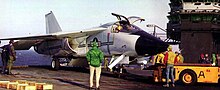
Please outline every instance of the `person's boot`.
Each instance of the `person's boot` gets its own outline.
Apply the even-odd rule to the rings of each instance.
[[[11,70],[8,70],[6,74],[8,75],[12,75]]]
[[[5,74],[6,71],[4,70],[3,69],[1,73],[4,74]]]
[[[96,87],[96,89],[94,90],[100,90],[100,87]]]
[[[175,84],[170,85],[173,87],[175,87]]]
[[[162,86],[164,87],[169,87],[169,84],[165,84],[165,85]]]

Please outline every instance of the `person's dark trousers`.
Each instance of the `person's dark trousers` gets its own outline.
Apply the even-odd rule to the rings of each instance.
[[[2,69],[2,73],[5,74],[6,73],[7,63],[8,63],[6,59],[4,58],[2,58],[2,65],[3,63]]]

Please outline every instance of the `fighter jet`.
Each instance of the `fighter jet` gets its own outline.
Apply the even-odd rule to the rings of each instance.
[[[4,38],[0,39],[1,40],[18,40],[14,44],[15,50],[28,50],[33,46],[35,51],[40,54],[50,55],[52,59],[51,66],[54,69],[59,69],[60,66],[74,66],[72,65],[78,66],[87,65],[85,57],[86,53],[91,47],[91,42],[94,38],[98,39],[99,47],[104,53],[105,57],[110,57],[113,55],[115,56],[115,60],[113,60],[109,66],[109,69],[113,67],[117,64],[128,64],[131,59],[130,57],[140,57],[148,55],[154,55],[158,53],[163,52],[167,50],[168,44],[148,33],[143,30],[135,25],[133,24],[139,21],[145,21],[142,18],[134,16],[128,18],[122,15],[113,13],[111,14],[117,18],[116,22],[107,23],[100,26],[84,30],[81,30],[77,32],[62,32],[62,31],[52,11],[45,15],[46,21],[46,34],[44,35],[31,36],[21,37],[14,37]]]

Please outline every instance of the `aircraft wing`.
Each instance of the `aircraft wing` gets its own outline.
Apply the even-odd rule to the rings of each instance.
[[[30,36],[22,37],[14,37],[4,38],[0,38],[0,40],[51,40],[55,39],[70,38],[77,38],[87,36],[93,35],[101,32],[107,29],[105,28],[93,28],[95,29],[84,30],[86,31],[74,32],[60,32],[51,34],[43,35]]]
[[[87,36],[94,35],[99,33],[107,29],[108,28],[94,28],[92,29],[86,30],[78,32],[60,32],[52,34],[54,37],[55,35],[57,39],[68,38],[77,38]]]
[[[43,35],[30,36],[24,37],[18,37],[0,38],[0,40],[19,40],[14,43],[15,50],[26,50],[30,49],[30,47],[37,44],[42,41],[47,40],[52,40],[66,38],[77,38],[87,36],[93,35],[101,32],[107,29],[105,28],[92,28],[94,29],[84,30],[86,31],[74,32],[60,32],[51,34]]]

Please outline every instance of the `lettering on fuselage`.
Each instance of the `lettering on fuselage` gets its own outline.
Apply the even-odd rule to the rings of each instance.
[[[205,77],[205,75],[203,71],[200,71],[198,78],[201,76],[203,76],[204,79]]]

